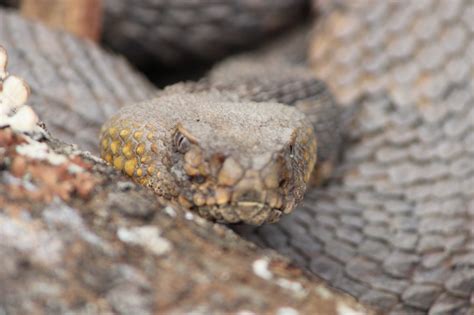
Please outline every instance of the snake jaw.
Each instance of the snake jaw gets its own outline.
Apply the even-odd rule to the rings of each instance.
[[[304,180],[295,169],[295,159],[299,161],[301,151],[295,137],[278,152],[257,154],[248,156],[244,155],[235,156],[226,152],[209,152],[200,147],[199,142],[195,139],[189,142],[190,146],[186,152],[180,152],[176,147],[175,151],[174,172],[182,190],[178,200],[181,205],[196,211],[206,218],[227,223],[237,223],[241,222],[258,225],[267,222],[276,222],[282,214],[291,212],[299,200],[298,188],[302,185],[300,181]],[[177,176],[185,172],[186,176]],[[305,150],[314,148],[306,146]],[[312,168],[312,164],[305,167]]]

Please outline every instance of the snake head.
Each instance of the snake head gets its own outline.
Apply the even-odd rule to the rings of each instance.
[[[101,138],[101,153],[103,158],[138,182],[153,189],[157,193],[165,198],[176,201],[183,206],[199,213],[203,217],[217,221],[231,223],[243,222],[253,224],[277,221],[282,214],[291,212],[302,197],[316,160],[316,140],[311,126],[302,113],[293,108],[276,103],[258,103],[235,101],[219,95],[206,94],[178,94],[164,95],[152,101],[124,108],[104,126]]]

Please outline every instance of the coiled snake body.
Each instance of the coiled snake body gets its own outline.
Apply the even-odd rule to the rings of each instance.
[[[345,157],[335,179],[324,189],[310,192],[300,208],[277,224],[242,232],[255,241],[285,253],[313,272],[340,288],[387,313],[398,314],[472,314],[474,285],[474,65],[473,57],[474,31],[474,7],[472,1],[362,1],[332,2],[321,2],[321,18],[317,24],[310,54],[311,63],[315,73],[329,85],[339,101],[344,104],[359,99],[363,108],[351,133],[355,142],[345,148]]]
[[[318,76],[328,83],[340,103],[345,104],[358,99],[362,109],[348,135],[354,140],[345,150],[345,157],[326,187],[310,191],[299,208],[276,224],[253,228],[245,226],[237,228],[241,234],[290,256],[299,264],[362,301],[394,314],[469,314],[472,310],[474,286],[474,151],[474,126],[473,65],[472,54],[474,9],[472,3],[465,1],[428,1],[408,3],[362,2],[343,4],[338,1],[323,3],[322,18],[318,25],[312,48],[311,61]],[[11,67],[33,84],[33,97],[50,99],[68,118],[49,117],[65,131],[82,130],[86,142],[90,141],[101,122],[115,111],[117,104],[147,98],[153,90],[116,60],[108,57],[96,48],[25,22],[10,14],[1,12],[0,39],[13,54]],[[165,99],[177,91],[184,97],[215,97],[230,102],[241,101],[240,91],[256,101],[261,93],[249,93],[255,84],[240,83],[239,89],[229,92],[225,86],[236,87],[235,82],[228,82],[216,71],[209,78],[212,87],[210,92],[201,92],[209,82],[179,86],[164,92]],[[94,64],[117,63],[120,76],[104,75],[94,68]],[[66,86],[63,92],[53,93],[45,82]],[[81,99],[83,106],[67,108],[71,96]],[[33,46],[25,48],[15,41],[21,33],[24,41]],[[52,37],[59,43],[57,48],[43,42]],[[284,66],[282,60],[275,57],[275,64]],[[214,78],[219,78],[221,87],[215,87]],[[33,51],[45,52],[39,59]],[[198,91],[199,96],[187,96],[193,91]],[[298,107],[304,108],[306,96]],[[246,62],[240,60],[235,69]],[[268,100],[279,100],[273,95]],[[63,62],[73,66],[63,67]],[[278,146],[278,150],[290,147]]]

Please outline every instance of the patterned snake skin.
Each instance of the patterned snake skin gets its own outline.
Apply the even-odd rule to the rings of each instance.
[[[328,83],[337,98],[345,104],[361,98],[363,109],[351,133],[353,141],[346,149],[344,161],[327,187],[309,192],[302,206],[277,224],[254,229],[243,227],[239,231],[256,242],[278,250],[337,287],[350,293],[362,302],[374,305],[385,314],[474,314],[474,39],[474,1],[320,1],[321,18],[317,24],[310,54],[312,66],[319,77]]]
[[[308,0],[217,0],[210,1],[168,0],[104,0],[104,41],[111,48],[124,54],[135,63],[144,66],[151,63],[161,62],[170,65],[181,65],[197,61],[212,61],[229,53],[258,43],[269,35],[290,25],[303,16],[308,6]]]

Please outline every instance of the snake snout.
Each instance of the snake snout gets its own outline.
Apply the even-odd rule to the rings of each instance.
[[[279,158],[273,158],[265,164],[265,166],[258,169],[253,168],[246,171],[239,182],[235,185],[231,203],[240,207],[249,208],[266,205],[272,208],[281,208],[283,204],[284,194],[287,188],[291,184],[291,180],[289,168],[285,159]]]
[[[234,204],[241,203],[255,202],[256,203],[263,203],[265,200],[264,186],[258,172],[253,170],[248,170],[244,175],[242,179],[238,182],[234,189],[232,201]]]
[[[260,172],[260,174],[264,184],[267,189],[275,189],[284,190],[288,187],[291,182],[291,167],[287,160],[284,156],[279,155],[275,158],[263,168]]]
[[[264,197],[261,191],[259,191],[254,189],[250,189],[236,194],[239,196],[234,200],[238,203],[255,202],[262,202],[264,201]]]
[[[237,188],[233,195],[233,203],[237,205],[246,207],[255,204],[263,204],[265,201],[265,195],[266,195],[265,191],[253,188]]]

